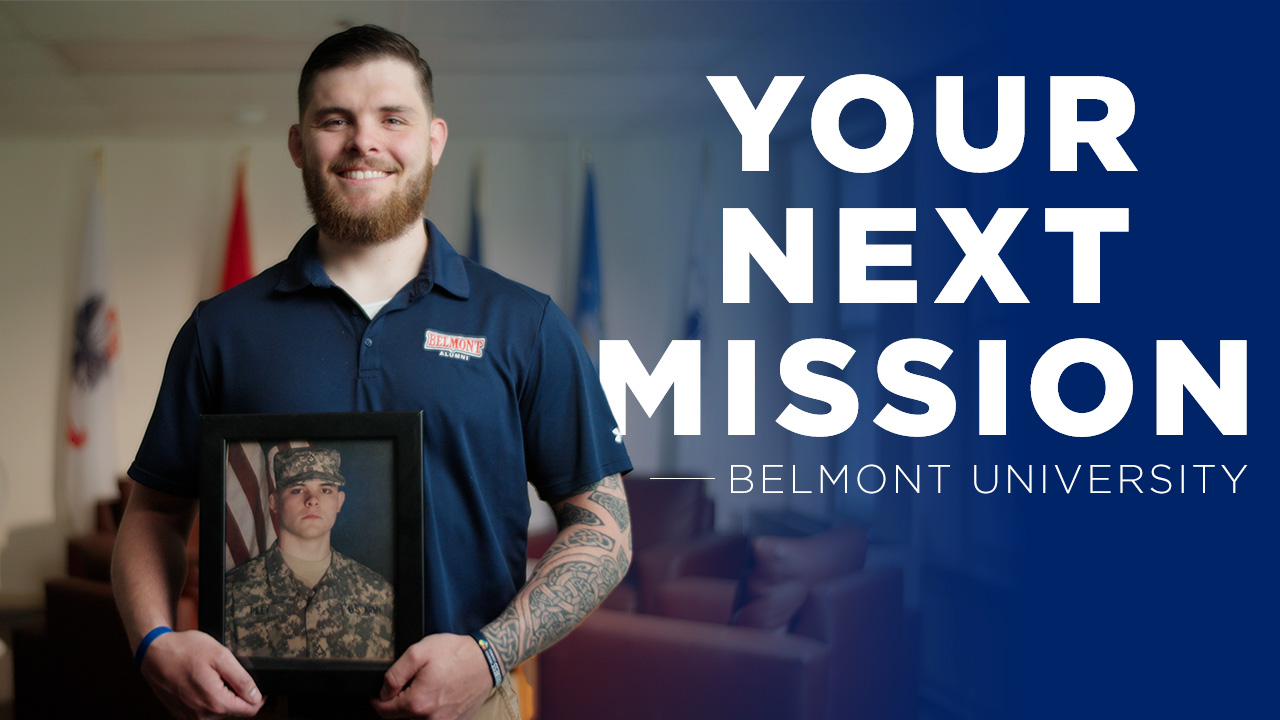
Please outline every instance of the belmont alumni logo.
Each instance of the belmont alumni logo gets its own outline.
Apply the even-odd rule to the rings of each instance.
[[[438,350],[441,356],[464,360],[482,357],[486,342],[486,337],[474,337],[449,334],[427,329],[424,350]]]

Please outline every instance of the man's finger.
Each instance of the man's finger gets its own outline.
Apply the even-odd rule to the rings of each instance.
[[[384,680],[379,699],[385,702],[397,696],[419,669],[420,665],[411,658],[412,649],[399,658],[387,671],[384,676]]]
[[[207,665],[197,670],[193,678],[194,694],[186,697],[186,702],[194,709],[198,708],[201,713],[209,712],[221,716],[253,716],[260,708],[261,702],[251,703],[239,697],[224,684],[224,680],[215,667]]]
[[[239,697],[250,703],[255,704],[261,701],[261,694],[251,676],[234,658],[229,651],[224,651],[217,654],[214,660],[214,666],[224,683]]]
[[[374,710],[380,717],[387,718],[394,718],[405,717],[406,714],[401,706],[400,697],[389,700],[372,699],[371,704]]]
[[[219,713],[227,716],[250,717],[256,715],[262,706],[261,700],[252,703],[232,694],[230,690],[224,687],[222,690],[223,696]]]

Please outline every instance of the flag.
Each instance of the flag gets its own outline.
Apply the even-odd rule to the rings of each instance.
[[[599,341],[602,336],[602,293],[596,215],[593,167],[587,165],[583,213],[581,250],[575,314],[574,319],[575,325],[586,348],[593,360],[597,360]]]
[[[244,191],[244,184],[246,169],[245,164],[242,160],[238,167],[234,202],[231,222],[229,227],[222,280],[220,290],[226,290],[248,279],[253,276],[250,244],[247,220],[247,212]]]
[[[225,566],[228,570],[268,550],[276,540],[278,531],[276,520],[270,513],[268,496],[275,490],[274,457],[284,448],[308,446],[309,442],[297,441],[263,445],[256,441],[227,443],[224,473],[226,502],[225,523]]]
[[[701,340],[705,329],[705,274],[704,263],[707,229],[705,201],[706,192],[707,152],[704,147],[703,169],[699,176],[694,190],[692,212],[688,267],[686,279],[684,336],[686,340]]]
[[[483,264],[481,237],[482,232],[479,208],[480,181],[481,171],[478,162],[473,169],[470,198],[470,220],[468,258],[479,264]]]
[[[101,163],[99,159],[89,197],[82,243],[77,295],[72,321],[72,352],[65,432],[63,493],[64,508],[74,533],[85,533],[93,530],[97,502],[118,495],[115,456],[114,417],[115,394],[114,362],[119,350],[119,325],[117,313],[108,290],[109,272],[105,250],[105,224],[102,203]]]
[[[707,328],[706,305],[706,280],[705,261],[708,244],[707,201],[707,179],[709,175],[709,147],[704,143],[702,151],[702,165],[693,190],[685,293],[684,340],[706,340]],[[670,446],[664,443],[663,449],[672,453],[667,466],[692,469],[705,468],[703,474],[712,475],[713,471],[705,470],[706,454],[705,449],[696,436],[676,436],[672,433]],[[709,353],[703,352],[700,357],[704,367],[708,360]]]

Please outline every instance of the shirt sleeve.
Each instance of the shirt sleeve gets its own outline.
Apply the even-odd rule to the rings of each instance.
[[[156,404],[136,457],[127,474],[136,481],[161,492],[187,497],[198,497],[198,451],[200,439],[200,415],[209,411],[209,393],[200,353],[198,333],[198,321],[200,310],[199,305],[179,332],[170,351]]]
[[[521,404],[527,476],[543,500],[553,502],[573,494],[581,488],[612,474],[630,472],[632,465],[601,386],[596,368],[567,317],[553,302],[547,301],[521,397]]]

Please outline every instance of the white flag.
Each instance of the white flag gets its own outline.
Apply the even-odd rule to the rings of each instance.
[[[96,502],[117,496],[114,425],[115,383],[115,361],[119,348],[119,328],[116,310],[108,289],[109,268],[106,259],[104,221],[101,197],[101,175],[98,171],[90,193],[83,239],[78,292],[73,318],[71,372],[65,431],[65,471],[62,490],[65,511],[75,532],[82,533],[94,530]]]

